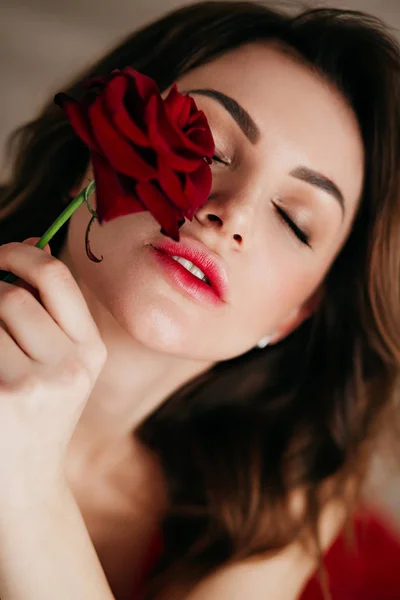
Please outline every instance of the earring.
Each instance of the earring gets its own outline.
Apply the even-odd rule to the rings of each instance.
[[[271,336],[265,336],[261,339],[260,339],[256,346],[261,349],[265,348],[269,343],[271,339]]]

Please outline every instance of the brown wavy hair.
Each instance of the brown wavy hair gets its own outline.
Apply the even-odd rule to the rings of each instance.
[[[367,158],[362,199],[351,233],[323,283],[325,294],[316,312],[285,340],[262,351],[253,350],[232,360],[223,361],[173,394],[138,429],[141,440],[158,454],[168,482],[170,506],[163,522],[164,552],[150,583],[148,598],[159,597],[170,581],[189,585],[228,562],[279,549],[307,534],[318,544],[317,527],[322,508],[330,498],[344,498],[350,480],[356,493],[363,481],[371,452],[394,404],[400,361],[400,106],[399,84],[400,51],[394,38],[379,19],[360,12],[327,8],[305,9],[293,16],[257,2],[205,1],[180,8],[133,33],[72,82],[66,91],[73,96],[80,96],[84,79],[130,65],[155,79],[162,91],[185,72],[245,43],[271,40],[337,87],[354,110],[360,125]],[[75,135],[59,108],[50,101],[35,119],[19,128],[10,138],[8,148],[13,157],[13,175],[3,187],[0,200],[0,243],[22,240],[33,235],[42,235],[58,214],[70,189],[82,180],[89,162],[88,150]],[[289,508],[292,491],[304,491],[304,509],[295,515]],[[56,257],[66,234],[65,226],[50,243]]]

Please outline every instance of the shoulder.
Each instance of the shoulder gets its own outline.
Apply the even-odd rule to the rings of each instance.
[[[233,564],[220,569],[200,582],[184,600],[220,600],[225,597],[231,600],[288,600],[293,600],[298,597],[308,580],[314,573],[317,567],[317,559],[311,552],[307,552],[301,542],[294,542],[273,556],[260,556]],[[326,506],[321,515],[320,522],[320,536],[322,548],[325,553],[338,534],[344,522],[345,515],[343,506],[333,502]]]

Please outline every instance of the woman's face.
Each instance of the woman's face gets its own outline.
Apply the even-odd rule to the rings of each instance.
[[[60,256],[70,266],[97,320],[110,313],[120,328],[145,346],[184,358],[218,361],[239,355],[249,350],[265,335],[272,336],[272,343],[285,336],[307,318],[318,300],[321,283],[349,233],[362,190],[364,158],[362,141],[356,117],[339,93],[315,74],[273,46],[259,43],[246,45],[190,72],[177,81],[179,92],[189,92],[207,117],[214,137],[218,159],[212,166],[213,182],[209,199],[191,221],[181,227],[181,243],[199,241],[220,258],[229,279],[225,302],[212,303],[194,298],[174,283],[169,272],[155,259],[151,246],[167,239],[149,212],[123,216],[101,226],[93,224],[90,235],[92,252],[105,258],[97,265],[86,258],[83,239],[90,216],[84,204],[70,220],[67,242]]]

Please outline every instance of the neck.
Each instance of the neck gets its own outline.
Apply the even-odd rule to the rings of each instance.
[[[135,340],[128,334],[121,330],[110,314],[103,312],[94,316],[103,340],[106,345],[108,353],[106,362],[98,378],[78,424],[104,439],[115,439],[126,437],[172,393],[194,377],[207,370],[212,365],[196,360],[187,360],[150,349]]]
[[[151,348],[139,342],[126,332],[84,284],[78,280],[68,253],[65,248],[58,258],[66,263],[76,278],[107,349],[107,360],[97,380],[76,427],[73,437],[74,445],[80,454],[95,455],[105,455],[104,450],[125,447],[132,438],[132,433],[143,420],[148,416],[172,393],[193,378],[209,369],[213,363],[173,356]]]

